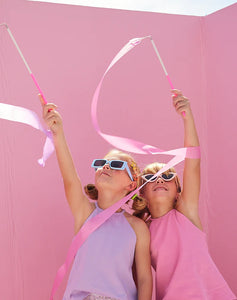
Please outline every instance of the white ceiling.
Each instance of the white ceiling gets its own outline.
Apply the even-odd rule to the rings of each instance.
[[[30,0],[32,1],[47,2],[64,4],[75,5],[87,6],[109,8],[130,10],[137,11],[143,11],[164,13],[184,15],[204,16],[214,12],[237,2],[232,0],[169,0]]]

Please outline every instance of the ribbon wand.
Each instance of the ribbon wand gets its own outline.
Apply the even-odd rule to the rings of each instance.
[[[36,80],[29,66],[20,49],[9,27],[6,23],[2,23],[0,26],[5,26],[5,27],[7,30],[17,50],[25,65],[29,73],[37,88],[43,99],[45,105],[47,102],[44,96],[42,91],[39,86],[39,85]]]
[[[165,74],[172,89],[174,89],[174,87],[169,76],[164,64],[160,55],[153,39],[152,40],[152,36],[150,36],[150,39],[153,47],[156,53],[162,67]]]
[[[54,146],[51,133],[43,128],[41,124],[37,115],[33,112],[27,109],[20,107],[0,103],[0,118],[12,121],[23,123],[31,126],[42,131],[46,135],[46,139],[45,144],[43,150],[43,156],[37,161],[40,165],[44,166],[47,159],[52,154],[54,150]],[[29,73],[37,88],[39,92],[42,96],[43,104],[48,104],[34,76],[16,41],[7,24],[5,23],[0,24],[0,25],[6,28],[9,34],[11,39],[15,46]]]

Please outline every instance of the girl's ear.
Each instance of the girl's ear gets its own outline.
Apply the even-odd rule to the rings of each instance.
[[[142,196],[143,198],[144,193],[144,189],[140,189],[139,192],[140,196]]]
[[[128,187],[129,191],[133,191],[137,186],[137,182],[133,181],[131,184],[130,183]]]
[[[181,193],[177,193],[176,196],[175,200],[176,204],[180,199],[181,197]]]

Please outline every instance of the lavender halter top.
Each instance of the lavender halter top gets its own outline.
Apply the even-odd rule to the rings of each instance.
[[[63,300],[80,300],[84,299],[91,294],[101,295],[101,299],[137,300],[137,292],[132,273],[132,267],[134,259],[134,255],[136,242],[136,234],[128,222],[123,211],[119,213],[115,213],[96,230],[92,233],[78,251],[75,257],[74,262],[69,277]],[[96,208],[89,217],[86,222],[93,217],[102,211],[96,203]]]

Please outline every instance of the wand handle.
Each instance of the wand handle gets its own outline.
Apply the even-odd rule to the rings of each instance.
[[[153,47],[156,53],[162,67],[165,74],[170,85],[171,89],[174,89],[174,87],[169,76],[164,64],[161,57],[155,44],[154,41],[150,35],[150,39]],[[185,117],[185,112],[182,112],[183,117]]]
[[[35,85],[42,96],[44,103],[47,104],[47,102],[39,86],[39,85],[36,80],[31,70],[18,45],[9,27],[6,23],[2,23],[0,26],[5,26],[5,27],[7,30],[17,50],[25,65],[29,73],[32,78]]]

